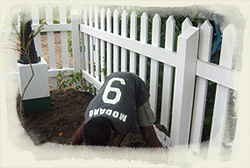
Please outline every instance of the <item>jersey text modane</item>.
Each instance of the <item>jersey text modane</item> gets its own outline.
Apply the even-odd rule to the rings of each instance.
[[[105,114],[109,116],[112,116],[113,118],[117,118],[122,121],[125,122],[126,122],[127,117],[128,116],[124,114],[117,111],[113,111],[112,109],[98,108],[96,109],[90,110],[89,112],[89,116],[90,118],[94,116],[99,115]]]

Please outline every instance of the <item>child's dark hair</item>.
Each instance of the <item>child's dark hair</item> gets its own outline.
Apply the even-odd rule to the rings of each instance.
[[[110,133],[112,129],[112,126],[110,122],[107,118],[101,117],[96,117],[87,122],[87,123],[84,127],[83,131],[83,135],[85,142],[86,145],[99,146],[107,146],[110,139]]]

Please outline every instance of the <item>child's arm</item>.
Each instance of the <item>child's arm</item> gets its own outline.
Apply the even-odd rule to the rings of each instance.
[[[117,139],[115,143],[115,146],[120,147],[120,145],[123,141],[127,134],[123,135],[119,135],[118,134]]]
[[[74,135],[74,136],[71,143],[73,145],[80,145],[83,140],[82,133],[83,128],[85,124],[85,122],[82,123],[82,124],[78,129]]]

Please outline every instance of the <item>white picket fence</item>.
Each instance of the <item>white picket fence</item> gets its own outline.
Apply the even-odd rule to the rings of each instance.
[[[157,14],[153,17],[152,40],[151,44],[147,44],[148,38],[148,17],[146,13],[142,14],[140,23],[137,23],[137,15],[135,11],[129,14],[125,11],[121,11],[94,7],[87,7],[71,10],[71,23],[67,24],[66,19],[66,11],[63,7],[59,9],[60,24],[53,24],[52,8],[48,7],[45,12],[47,24],[43,32],[47,32],[49,51],[49,62],[50,68],[48,72],[54,87],[56,84],[56,77],[59,71],[74,71],[83,73],[83,78],[94,86],[98,91],[105,80],[104,71],[109,75],[113,72],[122,71],[127,71],[137,73],[145,82],[147,75],[150,75],[150,101],[153,111],[157,112],[158,80],[158,75],[159,63],[164,64],[161,113],[161,121],[171,133],[170,137],[171,141],[171,146],[182,145],[187,145],[196,152],[200,153],[203,124],[206,104],[207,90],[209,80],[217,83],[216,94],[211,132],[207,157],[209,159],[221,157],[221,152],[226,120],[229,97],[229,90],[233,90],[237,91],[238,87],[234,80],[239,82],[240,76],[240,72],[232,69],[232,64],[237,36],[237,31],[232,23],[224,29],[219,65],[210,63],[213,29],[209,21],[205,21],[199,28],[193,27],[188,17],[182,24],[182,33],[178,36],[177,47],[177,51],[174,53],[175,21],[171,15],[166,22],[166,27],[165,48],[160,48],[160,37],[161,17]],[[54,38],[54,31],[61,31],[62,55],[63,65],[62,69],[56,69]],[[72,41],[74,64],[74,68],[69,68],[67,36],[67,31],[72,31]],[[40,24],[38,9],[34,8],[32,11],[33,29]],[[42,54],[40,35],[35,38],[35,45],[40,56]],[[147,61],[150,58],[150,73],[147,74]],[[130,35],[128,38],[127,25],[130,24]],[[137,31],[140,31],[140,41],[137,40]],[[119,27],[119,17],[121,17],[121,27]],[[140,30],[137,30],[137,24],[140,24]],[[130,17],[130,23],[128,23],[128,17]]]
[[[67,17],[66,8],[60,8],[59,11],[59,16],[60,24],[54,24],[53,21],[54,17],[53,16],[53,9],[49,7],[45,9],[45,14],[46,24],[47,24],[41,32],[46,32],[47,34],[48,41],[49,61],[50,69],[48,70],[48,74],[51,79],[52,86],[55,87],[57,86],[56,81],[56,77],[58,74],[58,72],[70,72],[74,70],[73,68],[69,68],[68,44],[68,31],[72,31],[72,25],[67,23]],[[56,60],[55,43],[54,36],[54,32],[60,32],[61,38],[61,43],[62,65],[62,69],[57,69]],[[37,8],[33,8],[31,12],[33,29],[35,29],[41,24],[40,21],[43,18],[39,18],[39,12]],[[41,38],[39,33],[35,38],[34,41],[35,41],[35,45],[38,55],[42,56],[42,53]]]

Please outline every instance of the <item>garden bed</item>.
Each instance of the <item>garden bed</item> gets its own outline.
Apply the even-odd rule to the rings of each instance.
[[[84,114],[87,107],[93,96],[88,93],[84,92],[76,92],[72,89],[61,90],[55,89],[50,90],[52,108],[50,110],[42,111],[37,111],[25,116],[23,126],[27,133],[33,141],[35,145],[39,145],[47,142],[51,142],[59,144],[68,144],[70,143],[75,132],[84,120]],[[121,145],[123,147],[147,147],[145,143],[142,138],[141,134],[131,134],[129,133],[126,137],[124,141]],[[19,113],[19,106],[20,94],[17,97],[17,110]],[[167,134],[165,127],[161,125],[157,125],[157,127],[164,131]]]

